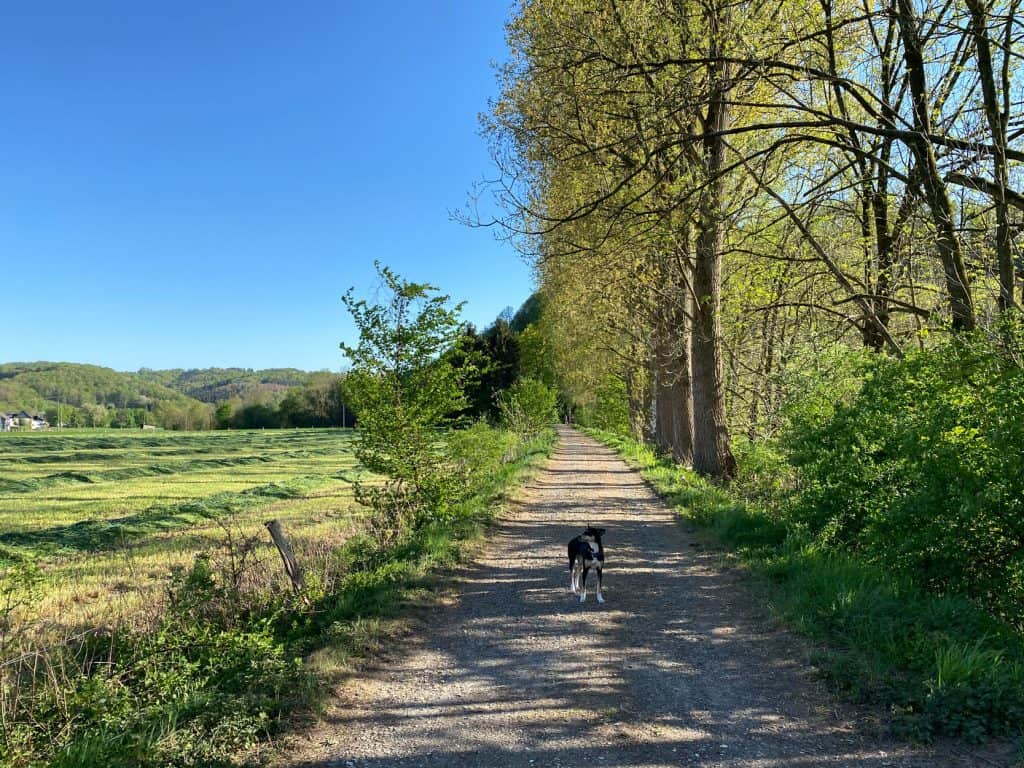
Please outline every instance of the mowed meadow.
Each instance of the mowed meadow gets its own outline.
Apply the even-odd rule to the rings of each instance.
[[[55,632],[142,619],[160,605],[173,570],[191,565],[198,553],[209,552],[259,561],[253,570],[266,579],[282,578],[280,561],[263,524],[277,518],[300,552],[336,546],[348,534],[356,507],[351,494],[351,481],[360,475],[351,450],[351,429],[311,429],[202,432],[126,432],[110,430],[0,434],[0,572],[22,563],[34,563],[35,582],[30,601],[22,594],[12,620],[37,624],[40,631]]]

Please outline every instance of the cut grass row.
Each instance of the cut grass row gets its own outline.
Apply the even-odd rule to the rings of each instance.
[[[305,431],[312,441],[306,446],[292,441],[288,450],[275,452],[255,450],[244,434],[234,438],[228,445],[247,451],[189,460],[156,464],[137,455],[133,457],[113,456],[95,464],[70,464],[63,473],[39,477],[20,476],[0,460],[0,477],[9,485],[36,486],[18,493],[0,493],[0,530],[19,532],[70,525],[83,520],[122,518],[158,504],[172,504],[224,492],[239,492],[251,487],[286,481],[298,475],[333,475],[353,467],[354,462],[348,442],[349,434],[338,431],[327,435],[322,431]]]
[[[276,482],[254,487],[238,492],[224,492],[180,503],[154,505],[134,514],[116,518],[82,520],[74,523],[30,531],[0,533],[0,562],[24,558],[27,552],[37,556],[82,552],[96,552],[127,544],[147,535],[182,528],[203,520],[211,520],[235,514],[268,498],[280,499],[301,497],[330,479],[322,476],[303,476],[284,482]]]
[[[252,567],[262,581],[275,582],[283,589],[287,586],[278,555],[268,537],[264,525],[268,519],[279,519],[299,553],[340,545],[348,537],[361,512],[352,499],[350,483],[333,478],[296,498],[253,497],[248,504],[220,518],[200,517],[180,528],[150,532],[133,542],[46,561],[42,564],[43,592],[34,607],[33,618],[56,634],[71,628],[147,621],[165,601],[168,578],[174,571],[191,566],[198,552],[221,552],[229,541],[255,543],[250,555]]]
[[[314,450],[319,446],[334,446],[351,435],[350,431],[333,429],[307,430],[272,431],[263,430],[247,430],[193,433],[170,433],[174,437],[149,438],[146,433],[111,430],[115,436],[71,435],[67,432],[45,432],[29,437],[11,433],[0,433],[0,466],[17,468],[19,464],[53,464],[119,460],[134,462],[145,456],[161,458],[212,454],[225,455],[240,451],[257,452],[271,452],[295,450]]]
[[[260,541],[256,554],[274,567],[263,523],[270,517],[279,518],[291,534],[336,542],[348,535],[353,507],[349,483],[357,475],[348,430],[302,430],[269,434],[263,431],[161,435],[155,439],[143,433],[52,434],[0,436],[0,443],[31,444],[35,453],[9,452],[0,456],[0,483],[32,485],[16,493],[0,489],[0,572],[18,562],[33,561],[41,574],[31,614],[43,624],[64,627],[122,619],[151,600],[162,589],[170,572],[191,562],[196,552],[217,547],[227,538]],[[12,477],[12,468],[32,468],[46,463],[21,463],[26,456],[45,456],[48,448],[52,457],[70,456],[65,472],[36,478]],[[153,464],[154,453],[170,445],[181,455],[191,447],[203,457]],[[100,457],[77,463],[83,445]]]
[[[7,454],[77,450],[162,449],[178,447],[190,452],[202,451],[206,446],[217,446],[245,440],[248,444],[277,445],[296,443],[307,445],[318,440],[335,443],[339,434],[351,434],[348,430],[327,429],[261,430],[235,430],[200,432],[168,431],[153,432],[109,429],[74,429],[74,430],[34,432],[16,432],[0,434],[0,456]]]
[[[255,455],[229,455],[217,458],[192,459],[183,461],[152,464],[130,465],[112,469],[94,469],[79,465],[76,470],[69,470],[45,475],[20,478],[14,476],[0,477],[0,493],[22,493],[35,492],[52,486],[83,483],[88,484],[148,477],[163,476],[261,463],[269,463],[289,459],[308,459],[313,456],[336,455],[338,450],[337,445],[313,450],[267,452]],[[111,461],[103,461],[102,465],[110,466]]]
[[[86,472],[69,470],[51,474],[23,479],[7,478],[0,478],[0,493],[23,493],[34,492],[57,485],[117,481],[145,477],[163,476],[212,469],[274,461],[269,455],[251,455],[249,456],[229,457],[214,459],[197,459],[174,463],[152,464]]]

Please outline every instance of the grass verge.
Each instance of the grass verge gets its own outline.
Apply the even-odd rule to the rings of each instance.
[[[892,728],[902,736],[924,740],[939,736],[955,736],[978,742],[987,737],[1019,737],[1024,735],[1024,637],[963,598],[932,595],[845,552],[830,550],[805,541],[776,505],[747,501],[656,454],[650,447],[610,432],[587,430],[588,434],[620,453],[682,516],[703,528],[754,572],[763,576],[772,609],[786,624],[819,644],[814,661],[830,684],[851,700],[883,706],[892,714]]]

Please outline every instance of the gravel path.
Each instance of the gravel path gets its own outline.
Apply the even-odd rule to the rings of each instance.
[[[367,768],[553,766],[719,767],[750,768],[833,766],[981,766],[1009,764],[949,747],[934,751],[894,745],[874,736],[807,674],[804,646],[773,626],[736,569],[724,568],[637,475],[610,451],[577,432],[563,428],[559,447],[549,464],[524,491],[458,579],[458,600],[435,611],[411,640],[346,685],[322,724],[289,748],[291,766]],[[606,604],[597,606],[592,593],[583,606],[569,593],[565,543],[589,523],[607,528]]]

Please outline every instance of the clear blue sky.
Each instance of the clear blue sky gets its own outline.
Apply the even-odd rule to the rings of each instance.
[[[6,4],[0,35],[0,362],[39,360],[90,362],[128,371],[139,367],[282,366],[337,369],[344,363],[337,344],[354,333],[339,298],[350,285],[369,296],[376,285],[372,262],[377,258],[411,279],[430,281],[467,303],[465,318],[483,326],[508,305],[518,306],[531,291],[530,269],[489,231],[468,229],[449,219],[449,211],[463,206],[474,182],[493,174],[476,118],[497,90],[491,62],[503,60],[507,0],[427,1],[159,2],[66,0]]]

